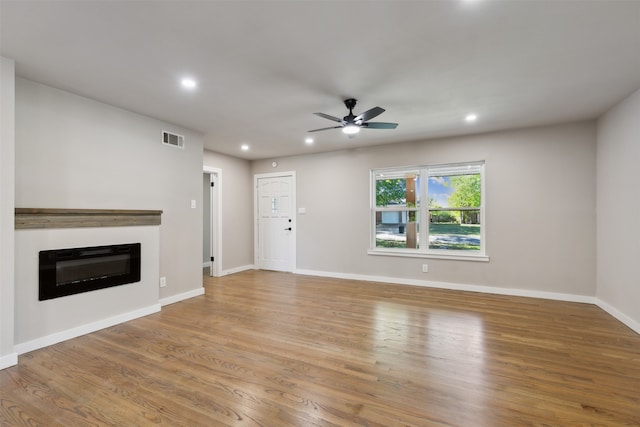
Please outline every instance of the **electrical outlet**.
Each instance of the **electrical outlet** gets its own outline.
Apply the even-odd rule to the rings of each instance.
[[[196,208],[196,200],[191,200],[191,208],[194,209]]]
[[[424,273],[428,273],[428,264],[422,264],[422,272]]]
[[[166,281],[166,277],[161,277],[160,280],[160,287],[166,287],[167,283]]]

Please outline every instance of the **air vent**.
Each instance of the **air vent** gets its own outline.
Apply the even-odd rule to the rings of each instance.
[[[184,136],[172,133],[166,131],[162,131],[162,142],[163,144],[171,146],[180,148],[184,148]]]

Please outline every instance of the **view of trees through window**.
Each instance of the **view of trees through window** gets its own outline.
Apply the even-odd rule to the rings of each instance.
[[[387,174],[379,173],[375,175],[376,219],[376,247],[420,249],[420,215],[427,215],[425,223],[428,229],[423,238],[428,238],[428,249],[443,250],[479,251],[481,235],[481,176],[478,168],[470,170],[460,168],[449,168],[443,173],[436,168],[419,171],[405,171]],[[428,197],[428,205],[420,209],[420,193]],[[421,176],[428,176],[426,189],[421,188]]]
[[[429,249],[480,250],[480,215],[481,187],[480,173],[470,175],[436,176],[429,176]]]

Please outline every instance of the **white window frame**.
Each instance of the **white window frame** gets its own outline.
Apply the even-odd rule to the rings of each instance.
[[[486,253],[486,226],[487,222],[485,204],[486,204],[485,165],[484,161],[469,162],[388,168],[372,169],[370,175],[370,247],[368,251],[370,255],[444,259],[474,261],[489,261],[489,257]],[[480,225],[480,251],[441,249],[429,249],[429,208],[428,177],[433,176],[440,176],[444,174],[457,175],[466,169],[471,169],[480,173],[481,186]],[[376,212],[396,212],[419,211],[419,241],[424,242],[420,248],[376,248]],[[403,206],[393,207],[376,207],[376,176],[382,174],[393,176],[401,176],[417,172],[421,182],[419,193],[420,207],[416,208]]]

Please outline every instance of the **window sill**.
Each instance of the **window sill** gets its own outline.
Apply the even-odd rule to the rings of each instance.
[[[397,250],[397,251],[386,249],[387,250],[372,249],[367,250],[368,255],[381,256],[403,257],[412,258],[425,258],[434,259],[453,260],[464,261],[485,262],[489,262],[489,256],[483,255],[473,255],[449,254],[429,253],[409,252],[402,250]]]

